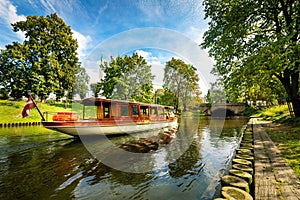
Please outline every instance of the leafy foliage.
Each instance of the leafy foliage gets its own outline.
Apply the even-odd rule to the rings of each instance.
[[[165,90],[161,88],[160,88],[155,91],[154,99],[154,103],[163,105],[167,105],[171,106],[176,105],[174,104],[178,101],[177,98],[176,98],[174,93],[168,90]]]
[[[0,87],[8,88],[11,97],[19,98],[27,93],[28,90],[32,91],[33,95],[39,96],[42,100],[52,92],[53,92],[59,97],[65,96],[66,92],[71,92],[74,86],[75,74],[82,74],[83,70],[79,71],[80,67],[78,60],[76,51],[78,47],[77,41],[73,38],[71,28],[64,23],[64,21],[55,14],[52,14],[45,17],[28,16],[26,20],[12,24],[14,32],[21,31],[25,33],[25,40],[22,44],[14,41],[13,44],[7,45],[5,49],[1,51],[0,62],[1,71],[0,76]]]
[[[208,91],[207,95],[205,96],[206,100],[206,102],[210,104],[210,105],[218,103],[225,103],[228,99],[227,100],[226,95],[224,89],[218,80],[216,83],[211,84],[211,88]]]
[[[100,91],[100,83],[91,83],[90,86],[92,93],[93,91],[93,96],[96,97],[98,97],[98,95]]]
[[[153,92],[152,94],[153,86],[152,81],[154,77],[151,73],[151,66],[149,66],[144,58],[135,53],[131,56],[127,56],[121,57],[119,56],[115,58],[111,57],[111,62],[104,62],[100,65],[100,69],[104,71],[105,75],[104,79],[99,83],[100,90],[103,96],[107,98],[135,101],[149,103],[153,101]]]
[[[210,55],[214,57],[216,61],[214,72],[221,75],[226,88],[235,90],[237,95],[243,95],[253,88],[260,86],[261,94],[264,93],[270,94],[269,90],[274,94],[278,94],[278,91],[273,92],[279,88],[284,88],[293,105],[296,116],[300,117],[299,74],[300,55],[299,51],[300,15],[300,2],[292,0],[268,0],[264,1],[252,0],[227,0],[223,1],[205,0],[204,2],[206,17],[210,19],[209,26],[209,30],[205,32],[202,47],[209,49]]]
[[[183,107],[183,111],[186,111],[187,105],[194,95],[195,96],[199,98],[200,98],[200,92],[198,88],[198,83],[199,79],[197,74],[196,72],[196,68],[191,65],[184,63],[182,60],[173,58],[171,60],[167,62],[165,67],[164,74],[164,85],[165,89],[174,94],[175,96],[176,101],[174,105],[177,110],[179,106],[179,102],[181,102]]]
[[[88,91],[88,85],[87,85],[90,79],[90,78],[86,72],[85,68],[82,68],[82,67],[78,69],[75,76],[75,82],[73,90],[73,94],[78,94],[82,100],[86,95]]]

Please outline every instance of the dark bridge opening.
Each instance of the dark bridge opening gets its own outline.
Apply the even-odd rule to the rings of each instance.
[[[226,116],[225,117],[229,116],[233,116],[236,114],[231,110],[223,108],[219,108],[215,110],[214,110],[211,115],[211,116],[215,117],[213,116],[218,117],[222,117]]]

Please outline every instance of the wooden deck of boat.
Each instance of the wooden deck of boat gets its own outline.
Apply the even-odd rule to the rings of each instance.
[[[300,184],[299,180],[292,170],[281,156],[280,152],[264,130],[263,129],[263,123],[256,118],[252,118],[250,122],[253,128],[254,144],[254,151],[255,163],[254,167],[255,172],[254,181],[254,199],[259,200],[280,200],[284,199],[289,200],[300,200]]]

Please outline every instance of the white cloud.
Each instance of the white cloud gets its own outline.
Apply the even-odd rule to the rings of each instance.
[[[199,72],[200,83],[200,87],[205,95],[211,82],[214,82],[216,78],[210,72],[213,67],[213,63],[206,52],[200,49],[197,43],[189,37],[185,36],[179,32],[163,28],[150,28],[146,28],[134,29],[115,35],[104,41],[98,46],[93,51],[87,58],[92,61],[98,61],[101,54],[103,58],[109,60],[109,56],[115,57],[119,55],[123,55],[130,52],[140,50],[139,53],[149,57],[147,60],[148,64],[155,61],[161,61],[157,65],[153,66],[153,75],[156,75],[155,82],[157,78],[161,79],[157,81],[162,82],[162,77],[164,73],[163,69],[166,61],[170,60],[171,57],[179,57],[187,63],[191,64],[197,68]],[[156,53],[153,49],[160,51],[160,53]],[[99,68],[95,65],[90,68]],[[159,58],[156,60],[155,57]]]
[[[198,44],[201,44],[203,41],[203,36],[204,32],[203,29],[200,29],[192,26],[190,27],[189,27],[185,33],[186,36],[190,38],[190,39],[194,41]]]
[[[200,29],[192,26],[187,29],[189,31],[185,32],[185,35],[195,42],[200,45],[203,41],[203,36],[206,30]],[[200,48],[208,54],[209,49],[206,49]],[[210,58],[213,62],[214,64],[216,63],[214,59],[210,57]]]
[[[90,83],[95,83],[100,81],[100,74],[99,69],[97,72],[96,69],[94,69],[86,68],[86,71],[90,78]]]
[[[150,22],[157,21],[163,21],[165,17],[164,14],[163,8],[160,2],[155,1],[141,0],[135,2],[138,7],[140,10],[145,16],[143,19],[146,21]]]
[[[151,52],[149,52],[141,50],[137,50],[136,53],[146,59],[147,63],[150,64],[157,64],[161,63],[158,58],[158,57],[153,56]]]
[[[79,47],[78,46],[78,50],[77,52],[80,59],[82,59],[87,55],[88,45],[92,40],[90,36],[85,36],[78,32],[74,30],[71,31],[73,31],[73,35],[75,39],[77,39]]]
[[[55,13],[57,12],[55,8],[54,7],[55,1],[49,0],[40,0],[40,3],[44,6],[48,13]]]
[[[149,59],[151,53],[149,52],[147,52],[142,50],[138,50],[134,53],[136,53],[140,56],[141,56],[147,60]]]
[[[142,50],[137,50],[136,53],[146,59],[148,65],[151,65],[151,71],[154,76],[155,76],[153,81],[154,87],[155,88],[161,88],[163,83],[164,69],[165,65],[164,60],[167,59],[163,56],[158,56],[160,57],[154,56],[153,56],[151,52],[149,52]],[[160,55],[162,55],[161,53]]]
[[[17,8],[8,0],[0,0],[0,18],[2,18],[7,24],[14,23],[18,21],[26,20],[26,17],[23,15],[18,15],[17,12]]]
[[[162,88],[164,75],[164,69],[165,65],[161,63],[155,62],[157,63],[152,63],[151,66],[151,71],[154,76],[155,76],[153,82],[154,88]]]
[[[11,28],[11,24],[20,21],[25,21],[26,19],[27,18],[23,15],[19,15],[17,14],[17,10],[16,6],[15,6],[8,0],[0,0],[0,19],[2,19],[4,23],[5,23],[7,27]],[[25,38],[25,37],[24,33],[19,31],[19,32],[16,33],[17,37],[21,40],[24,40]]]

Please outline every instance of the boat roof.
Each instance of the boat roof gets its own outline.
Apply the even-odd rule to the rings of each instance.
[[[81,104],[86,105],[95,106],[100,105],[100,102],[110,102],[122,104],[135,104],[143,106],[143,105],[145,106],[160,107],[169,108],[173,109],[175,107],[171,106],[168,106],[156,104],[144,103],[138,102],[134,102],[122,100],[109,99],[97,97],[91,97],[89,98],[83,99],[81,102]]]

